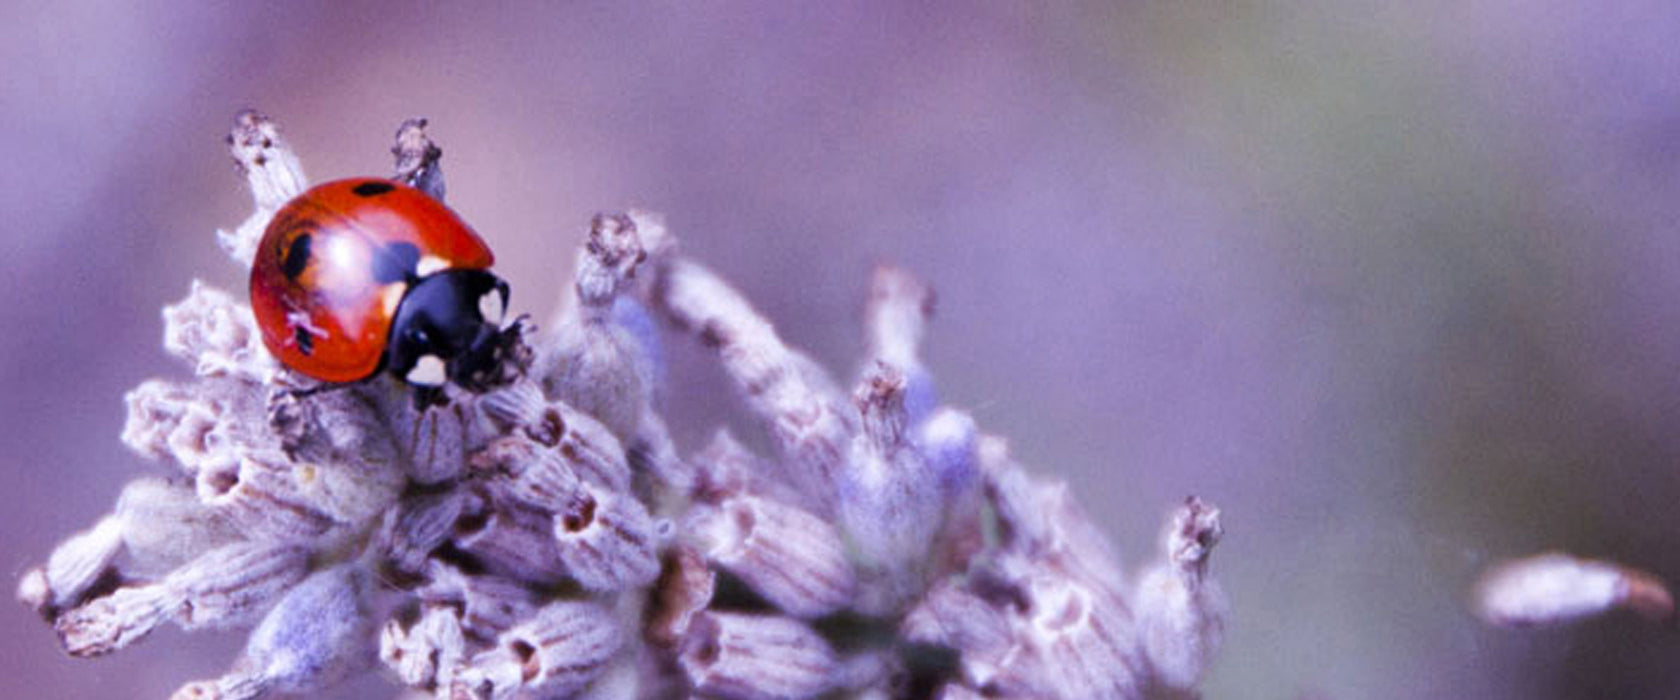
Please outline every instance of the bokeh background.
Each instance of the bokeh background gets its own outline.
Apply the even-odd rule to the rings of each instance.
[[[1226,648],[1205,686],[1209,698],[1513,698],[1680,697],[1680,637],[1622,615],[1554,631],[1487,630],[1465,612],[1468,583],[1488,561],[1556,546],[1680,576],[1680,14],[1670,2],[1372,2],[812,3],[543,4],[517,10],[472,4],[11,2],[0,4],[0,563],[14,580],[59,540],[105,513],[127,478],[166,471],[121,446],[122,393],[148,376],[188,374],[161,351],[160,305],[182,298],[194,277],[238,291],[245,278],[216,248],[211,232],[244,220],[250,200],[220,141],[237,109],[256,106],[278,119],[315,179],[389,171],[388,139],[401,118],[428,115],[444,148],[451,203],[495,245],[518,308],[542,318],[555,309],[590,214],[637,205],[664,211],[688,249],[738,283],[790,340],[848,377],[861,355],[860,302],[872,263],[896,260],[931,280],[941,296],[927,351],[944,393],[1041,470],[1065,475],[1132,564],[1149,557],[1163,513],[1190,492],[1223,506],[1229,535],[1212,564],[1236,606]],[[76,662],[22,606],[0,604],[0,696],[11,698],[165,698],[180,682],[219,674],[243,637],[162,632],[113,658]],[[720,421],[744,425],[720,373],[694,347],[677,343],[670,411],[683,447],[694,448]],[[390,697],[376,680],[347,686],[334,697]]]

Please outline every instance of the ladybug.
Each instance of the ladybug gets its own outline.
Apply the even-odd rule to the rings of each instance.
[[[285,367],[333,386],[364,381],[386,372],[418,388],[417,403],[440,403],[445,383],[481,392],[491,381],[517,330],[500,328],[510,293],[508,285],[490,271],[494,255],[481,238],[445,205],[411,186],[380,178],[352,178],[325,183],[306,191],[280,208],[267,228],[256,251],[250,278],[250,302],[266,347]]]

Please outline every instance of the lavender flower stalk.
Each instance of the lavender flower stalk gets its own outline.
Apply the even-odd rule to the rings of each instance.
[[[875,274],[865,326],[869,349],[857,388],[849,392],[777,333],[729,283],[679,251],[676,239],[655,214],[597,215],[575,260],[575,283],[550,328],[526,330],[483,394],[450,387],[446,406],[418,409],[399,382],[383,377],[318,394],[263,349],[248,308],[231,295],[194,281],[186,299],[164,310],[165,348],[193,369],[189,380],[149,380],[130,393],[123,441],[139,454],[171,465],[174,477],[141,477],[123,490],[112,513],[70,538],[19,582],[18,597],[50,621],[73,656],[96,656],[134,644],[158,626],[251,628],[250,639],[225,676],[183,685],[176,698],[239,699],[316,692],[347,676],[380,668],[417,698],[671,697],[745,698],[886,697],[1144,698],[1193,696],[1221,641],[1227,607],[1207,563],[1222,530],[1217,509],[1192,497],[1170,520],[1160,560],[1135,584],[1063,485],[1029,474],[961,408],[941,405],[919,351],[933,308],[931,291],[906,271],[885,266]],[[686,455],[670,439],[659,401],[667,375],[657,321],[710,347],[776,451],[758,456],[721,431],[707,447]],[[297,159],[271,121],[250,111],[239,116],[228,142],[254,193],[254,215],[216,238],[236,264],[247,265],[273,212],[307,186]],[[397,132],[395,176],[441,200],[446,192],[439,149],[425,134],[425,120],[409,120]]]

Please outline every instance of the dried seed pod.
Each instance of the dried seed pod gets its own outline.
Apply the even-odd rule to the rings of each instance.
[[[407,468],[407,476],[420,484],[440,484],[459,478],[466,463],[466,456],[474,446],[473,423],[461,401],[454,401],[448,407],[432,409],[417,407],[409,388],[401,382],[380,380],[366,383],[359,388],[361,394],[372,402],[387,428],[379,433],[391,436],[400,458]]]
[[[803,623],[789,618],[708,611],[695,617],[677,660],[693,688],[704,696],[740,700],[799,699],[813,697],[834,687],[834,676],[840,666],[833,651],[820,635]]]
[[[813,618],[835,612],[852,602],[857,583],[840,533],[832,524],[791,505],[750,495],[742,495],[728,498],[716,506],[695,508],[687,528],[708,559],[736,576],[777,607],[794,617]]]
[[[814,510],[810,500],[805,494],[773,476],[779,473],[777,466],[746,448],[726,429],[718,429],[707,446],[692,458],[694,469],[693,492],[696,498],[702,501],[715,503],[736,494],[751,493],[796,505],[808,511]]]
[[[572,471],[585,481],[609,490],[625,492],[630,489],[632,475],[622,445],[605,426],[588,415],[562,404],[557,404],[566,427],[558,446],[558,451]]]
[[[547,445],[556,445],[564,427],[557,409],[553,409],[535,381],[525,380],[515,382],[484,394],[476,405],[495,424],[505,433],[524,433],[537,442]],[[552,417],[545,420],[544,413],[553,411]],[[546,422],[552,422],[552,428],[542,425]]]
[[[1002,439],[981,439],[980,451],[986,494],[995,509],[1004,543],[1011,551],[1033,558],[1048,558],[1074,576],[1097,583],[1108,591],[1123,591],[1126,587],[1119,561],[1102,532],[1079,507],[1065,483],[1058,480],[1035,480],[1011,460]]]
[[[629,495],[607,491],[585,492],[565,510],[552,517],[552,532],[557,545],[559,559],[569,574],[587,589],[595,591],[613,591],[648,585],[658,576],[659,568],[655,546],[654,525],[644,506]]]
[[[63,613],[55,622],[67,652],[77,656],[94,656],[120,649],[146,635],[159,624],[172,618],[184,629],[230,626],[253,620],[305,574],[309,551],[296,546],[240,542],[208,552],[158,583],[123,588]]]

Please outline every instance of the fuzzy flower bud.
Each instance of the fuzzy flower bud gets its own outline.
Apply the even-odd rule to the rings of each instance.
[[[716,506],[696,509],[687,527],[709,560],[733,574],[782,611],[799,618],[815,618],[837,611],[851,602],[857,584],[840,533],[830,523],[787,503],[743,494],[723,501]]]
[[[1163,687],[1185,692],[1194,689],[1215,657],[1222,642],[1228,604],[1220,587],[1208,574],[1208,558],[1223,532],[1219,519],[1219,509],[1191,496],[1174,515],[1163,537],[1163,562],[1151,568],[1140,580],[1136,595],[1140,638],[1156,683]]]
[[[830,646],[807,625],[793,619],[719,612],[707,612],[695,618],[678,660],[695,690],[705,696],[741,700],[803,699],[813,697],[832,688],[839,664]]]
[[[456,679],[454,697],[498,699],[512,697],[517,691],[540,692],[547,696],[564,696],[576,692],[603,672],[623,643],[617,621],[609,610],[595,603],[582,601],[558,601],[541,608],[527,621],[502,634],[495,647],[474,657]]]
[[[924,338],[927,321],[933,314],[935,297],[931,289],[906,270],[892,265],[876,266],[871,283],[865,314],[866,328],[872,362],[885,364],[897,368],[905,377],[905,395],[903,401],[907,418],[912,424],[921,422],[938,403],[931,375],[921,363],[920,348]]]
[[[215,681],[190,684],[177,693],[176,698],[216,698],[223,700],[254,698],[271,693],[294,694],[319,690],[366,664],[368,656],[366,646],[367,619],[362,599],[365,583],[354,567],[342,566],[313,574],[286,594],[253,631],[235,670]]]
[[[1675,613],[1673,596],[1661,579],[1649,573],[1610,562],[1580,559],[1560,552],[1551,552],[1500,564],[1483,575],[1475,589],[1475,610],[1482,618],[1491,624],[1513,627],[1559,624],[1598,615],[1614,609],[1630,609],[1652,620],[1673,620]]]
[[[907,439],[907,417],[903,409],[904,376],[892,368],[879,364],[858,389],[854,399],[862,418],[863,429],[853,443],[846,469],[839,480],[840,518],[857,553],[868,586],[860,606],[864,611],[877,614],[898,610],[924,587],[930,543],[942,524],[945,499],[939,477]]]
[[[241,543],[210,551],[158,583],[127,587],[66,612],[55,621],[67,652],[77,656],[94,656],[120,649],[142,637],[164,621],[172,618],[184,629],[227,626],[254,619],[306,573],[307,551],[296,547]]]
[[[595,591],[612,591],[649,585],[657,576],[660,568],[655,549],[654,523],[641,503],[624,494],[608,491],[586,493],[568,509],[553,516],[552,531],[558,546],[558,557],[570,575],[587,589]]]

